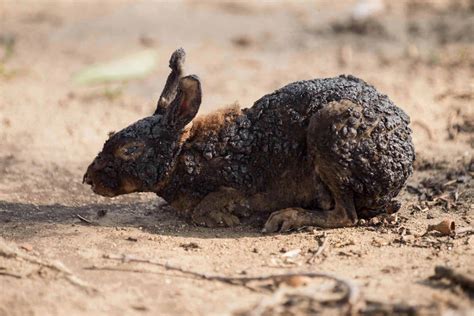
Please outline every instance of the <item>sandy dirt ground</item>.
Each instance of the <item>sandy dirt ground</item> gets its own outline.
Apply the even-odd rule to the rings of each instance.
[[[331,282],[313,279],[307,285],[289,289],[289,285],[253,284],[251,288],[198,278],[154,264],[111,260],[123,256],[144,259],[207,275],[236,276],[256,276],[297,271],[329,273],[353,281],[369,307],[376,302],[404,308],[404,312],[474,315],[474,304],[469,293],[457,285],[429,280],[437,265],[447,266],[464,275],[474,275],[474,237],[467,230],[474,225],[473,207],[474,85],[474,3],[470,1],[388,1],[368,19],[353,20],[355,1],[228,2],[214,1],[28,1],[4,0],[0,2],[0,315],[15,315],[251,315],[344,314],[348,307],[324,304],[325,296],[338,295]],[[109,131],[118,130],[152,113],[167,74],[169,54],[179,46],[187,50],[187,71],[200,75],[204,92],[202,114],[237,101],[246,108],[260,97],[292,81],[352,73],[376,86],[411,116],[417,157],[415,172],[400,195],[403,205],[396,217],[375,220],[352,228],[325,230],[310,228],[286,234],[262,235],[259,227],[247,226],[225,229],[198,228],[180,219],[154,194],[134,194],[111,199],[96,196],[81,181],[85,169],[100,149]],[[86,86],[74,84],[72,75],[92,64],[108,61],[147,48],[156,50],[160,64],[146,77],[125,82]],[[454,220],[459,234],[447,236],[434,232],[422,235],[428,227],[445,219]],[[310,289],[313,295],[287,294]],[[366,315],[374,314],[366,307],[360,307]]]

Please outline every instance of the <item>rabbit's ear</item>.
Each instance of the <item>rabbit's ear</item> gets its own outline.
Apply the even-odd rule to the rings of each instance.
[[[192,75],[181,78],[179,82],[176,98],[173,101],[168,107],[165,115],[167,123],[179,129],[184,128],[196,115],[200,107],[202,95],[200,81],[196,75]]]
[[[185,60],[185,52],[182,48],[178,48],[172,55],[169,62],[169,66],[172,70],[168,77],[164,88],[162,92],[158,101],[156,111],[155,109],[154,115],[159,114],[165,114],[167,108],[171,102],[175,99],[179,82],[184,72],[183,68]]]

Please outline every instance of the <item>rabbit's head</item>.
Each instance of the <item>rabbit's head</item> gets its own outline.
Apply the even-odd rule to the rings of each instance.
[[[87,169],[83,181],[91,186],[94,192],[101,195],[110,197],[135,192],[151,191],[158,192],[167,182],[173,170],[181,149],[182,137],[186,126],[197,114],[201,101],[201,89],[198,77],[193,75],[184,77],[180,77],[181,65],[178,74],[172,66],[173,56],[169,64],[173,70],[158,103],[158,108],[153,115],[140,120],[120,131],[111,135],[104,145],[102,150]],[[174,97],[172,101],[168,103],[169,97]]]

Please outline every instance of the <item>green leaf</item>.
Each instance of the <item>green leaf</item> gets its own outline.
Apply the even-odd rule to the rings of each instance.
[[[92,84],[115,81],[121,81],[144,77],[152,71],[156,65],[157,61],[157,56],[155,50],[143,50],[143,51],[124,57],[104,63],[100,63],[86,68],[74,75],[73,80],[75,83],[82,84]]]

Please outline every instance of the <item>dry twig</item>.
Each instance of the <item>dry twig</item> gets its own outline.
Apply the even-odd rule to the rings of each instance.
[[[23,275],[11,272],[5,271],[0,271],[0,275],[10,276],[16,278],[22,278],[23,276]]]
[[[451,268],[444,266],[435,266],[435,274],[429,278],[432,280],[438,280],[445,279],[449,280],[452,284],[460,285],[464,290],[474,294],[474,279],[466,275],[459,273],[455,271]]]
[[[79,214],[76,214],[76,217],[82,221],[88,224],[92,225],[96,225],[95,223],[87,219]]]
[[[463,227],[456,230],[456,236],[459,236],[464,234],[469,235],[474,233],[474,227]]]
[[[367,300],[367,305],[359,314],[368,316],[389,315],[434,315],[439,314],[439,310],[438,310],[436,305],[410,305],[403,303],[387,303],[376,301]]]
[[[133,262],[150,264],[164,268],[168,270],[174,271],[200,279],[211,281],[217,281],[228,284],[242,286],[254,290],[247,285],[251,282],[262,281],[272,281],[277,284],[281,283],[289,278],[298,277],[319,278],[323,278],[335,281],[338,288],[344,289],[345,294],[334,303],[348,304],[349,308],[355,307],[360,300],[360,291],[352,282],[330,274],[321,272],[294,272],[279,274],[275,274],[263,276],[247,277],[230,277],[214,275],[209,275],[183,269],[183,268],[174,266],[149,259],[144,259],[126,255],[104,255],[104,259],[117,260],[123,262]],[[154,273],[153,271],[145,270],[139,270],[142,272]]]
[[[87,284],[87,283],[76,276],[66,267],[62,263],[58,261],[47,261],[21,252],[17,249],[13,248],[9,246],[0,238],[0,256],[6,258],[19,259],[51,269],[63,274],[66,280],[72,284],[81,288],[88,291],[96,291],[96,289]]]
[[[325,232],[323,232],[322,236],[318,243],[319,243],[319,246],[317,250],[307,261],[307,263],[314,263],[319,256],[323,253],[326,248],[328,241],[327,233]]]

